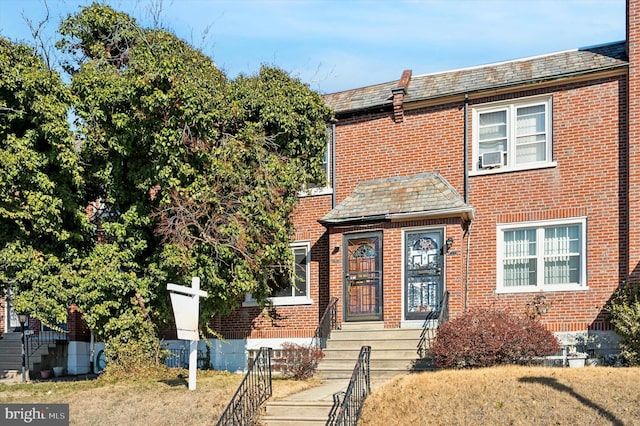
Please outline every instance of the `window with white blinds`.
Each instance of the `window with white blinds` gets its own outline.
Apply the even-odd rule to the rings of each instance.
[[[546,291],[573,290],[586,288],[586,219],[580,218],[569,220],[519,224],[499,225],[497,234],[498,260],[498,283],[497,288],[499,292]]]

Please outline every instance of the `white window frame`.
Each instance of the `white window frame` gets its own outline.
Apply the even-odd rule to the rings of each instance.
[[[501,173],[512,171],[551,167],[557,166],[552,156],[553,150],[552,121],[552,96],[538,96],[512,100],[505,102],[498,102],[479,105],[472,108],[472,131],[473,145],[472,149],[473,169],[469,175],[477,175]],[[545,161],[535,161],[516,165],[516,134],[517,112],[519,108],[536,106],[545,105],[545,134],[546,138]],[[500,111],[506,111],[506,149],[501,167],[485,168],[480,168],[480,115]]]
[[[587,224],[586,217],[577,217],[568,219],[500,224],[497,226],[496,245],[497,250],[496,263],[497,278],[496,293],[515,293],[567,291],[575,291],[588,290],[587,279]],[[544,284],[544,229],[550,227],[572,226],[573,225],[580,225],[580,268],[579,273],[580,279],[580,283],[562,284]],[[504,285],[504,270],[503,266],[504,256],[504,232],[514,230],[536,229],[536,244],[537,274],[537,285],[532,285],[516,287]]]
[[[298,197],[308,197],[313,196],[328,195],[333,193],[332,180],[332,149],[334,141],[333,128],[330,124],[327,128],[327,139],[323,161],[323,167],[325,171],[325,179],[326,181],[324,186],[310,187],[306,187],[298,192]]]
[[[310,296],[310,283],[311,247],[310,242],[298,242],[290,244],[292,251],[297,248],[305,248],[306,257],[305,279],[306,293],[304,296],[292,296],[270,297],[269,299],[273,306],[298,305],[308,305],[314,303]],[[246,294],[245,300],[242,304],[243,307],[258,306],[257,302],[253,298],[251,294]],[[295,253],[294,255],[294,263],[295,261]]]

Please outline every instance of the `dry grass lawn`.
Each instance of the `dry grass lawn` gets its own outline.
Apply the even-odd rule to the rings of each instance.
[[[188,370],[162,369],[150,377],[124,380],[117,380],[104,377],[91,381],[65,382],[47,382],[23,384],[0,385],[0,403],[68,403],[70,410],[70,425],[143,425],[147,426],[174,425],[206,425],[215,424],[243,379],[242,375],[216,371],[198,371],[196,391],[188,391]],[[296,381],[273,378],[273,397],[281,397],[289,393],[299,391],[312,386],[315,382]]]
[[[510,366],[471,370],[447,370],[402,376],[374,390],[365,403],[359,425],[410,425],[414,426],[427,425],[604,425],[625,426],[640,425],[640,368],[610,368],[606,367],[566,368],[522,367]]]
[[[420,373],[400,377],[374,390],[366,401],[359,425],[409,425],[413,426],[434,425],[602,425],[627,426],[640,425],[640,368],[618,368],[596,367],[578,369],[531,367],[498,367],[476,370],[452,370]],[[91,381],[0,385],[0,403],[68,403],[70,407],[70,425],[214,425],[242,379],[241,375],[212,371],[198,371],[196,391],[187,390],[187,370],[163,369],[143,378],[119,380],[104,377]],[[308,388],[319,381],[296,381],[273,378],[274,399]]]

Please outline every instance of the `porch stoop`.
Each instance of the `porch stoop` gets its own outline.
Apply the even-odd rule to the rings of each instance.
[[[432,365],[427,361],[419,358],[417,350],[422,328],[404,328],[392,329],[384,328],[383,322],[368,322],[366,323],[342,323],[342,329],[332,331],[331,336],[327,341],[327,346],[324,350],[325,357],[319,364],[317,372],[318,376],[325,379],[337,379],[350,378],[361,347],[365,345],[371,346],[370,371],[372,380],[391,377],[409,372],[432,370]]]
[[[318,366],[316,376],[325,380],[321,385],[287,397],[281,400],[267,402],[265,412],[261,419],[260,424],[268,426],[309,425],[326,425],[333,403],[333,394],[346,391],[361,348],[365,345],[371,346],[370,365],[370,377],[372,390],[395,376],[416,371],[424,371],[433,369],[430,363],[418,359],[417,348],[422,329],[385,329],[382,322],[369,322],[365,323],[343,323],[341,330],[333,330],[327,342],[327,347],[323,350],[325,356]]]
[[[22,345],[20,332],[9,332],[2,335],[3,339],[0,339],[0,379],[10,379],[15,380],[22,377]],[[27,366],[27,380],[30,380],[30,375],[38,374],[41,368],[41,364],[43,360],[53,356],[51,352],[55,353],[55,344],[51,345],[43,345],[29,356],[29,366]]]

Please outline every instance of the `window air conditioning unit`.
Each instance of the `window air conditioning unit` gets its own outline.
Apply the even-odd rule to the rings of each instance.
[[[495,168],[503,166],[504,151],[494,151],[492,152],[486,152],[481,155],[480,167],[484,169],[489,168]]]

